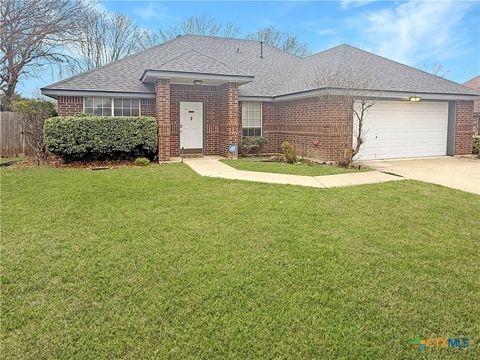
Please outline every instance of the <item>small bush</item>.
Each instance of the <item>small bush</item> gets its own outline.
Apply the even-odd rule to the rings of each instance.
[[[478,155],[476,156],[480,157],[480,134],[479,136],[475,136],[473,137],[472,146],[472,153]]]
[[[140,166],[148,166],[150,164],[150,160],[147,158],[143,157],[139,157],[135,159],[135,165]]]
[[[294,146],[288,142],[286,141],[281,144],[281,146],[284,157],[285,162],[290,163],[296,163],[297,161],[297,154]]]
[[[257,157],[261,151],[267,143],[267,139],[263,137],[245,137],[242,139],[241,150],[241,156],[245,156],[252,153],[254,153]]]
[[[132,159],[138,157],[154,158],[157,148],[157,127],[155,117],[119,117],[87,116],[78,116],[58,117],[47,119],[44,126],[44,140],[49,150],[66,161],[81,160],[107,160]]]

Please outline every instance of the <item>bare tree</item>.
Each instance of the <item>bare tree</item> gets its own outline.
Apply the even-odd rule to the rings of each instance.
[[[342,160],[339,162],[341,166],[350,167],[354,159],[359,153],[365,143],[368,130],[366,123],[369,109],[373,107],[375,103],[369,89],[372,89],[371,80],[366,74],[354,74],[352,70],[341,70],[343,71],[326,72],[316,77],[314,84],[315,88],[324,90],[320,96],[322,100],[329,100],[338,104],[338,108],[343,109],[346,118],[353,120],[346,123],[335,123],[332,128],[333,135],[338,137],[342,145]]]
[[[76,36],[84,18],[85,11],[91,5],[81,0],[0,0],[0,89],[3,94],[2,110],[11,110],[12,101],[18,82],[22,79],[26,79],[35,75],[36,71],[53,64],[61,64],[72,58],[63,51],[65,44],[69,43]]]
[[[374,105],[373,100],[361,94],[358,94],[351,98],[349,103],[353,113],[353,146],[352,151],[348,159],[348,165],[350,165],[353,160],[360,151],[365,141],[366,135],[368,131],[365,125],[368,110]]]
[[[142,38],[143,44],[142,44],[144,48],[148,48],[163,43],[163,38],[160,34],[159,31],[153,31],[150,29],[143,28],[141,31],[142,31]]]
[[[132,19],[125,15],[121,14],[117,14],[111,15],[103,11],[91,10],[85,18],[84,25],[76,41],[71,44],[71,52],[77,54],[71,63],[73,72],[82,72],[94,69],[98,67],[117,60],[137,52],[149,46],[146,38],[151,32],[145,29],[142,29],[135,25]]]
[[[423,68],[425,71],[437,76],[444,78],[451,72],[451,70],[444,67],[443,65],[435,63],[436,64],[431,65],[425,64],[424,63]]]
[[[164,42],[175,38],[181,35],[190,34],[220,36],[231,38],[237,35],[239,31],[238,26],[231,22],[221,23],[214,18],[206,15],[200,16],[192,16],[184,20],[180,23],[172,26],[167,29],[162,29],[158,31],[155,40]]]
[[[246,38],[253,40],[261,41],[272,46],[286,51],[294,55],[303,57],[309,55],[311,52],[310,48],[307,42],[300,42],[295,34],[291,33],[283,32],[277,29],[272,26],[261,29],[255,32],[247,34]]]
[[[34,154],[38,165],[46,159],[46,147],[43,138],[43,129],[45,120],[50,117],[55,115],[55,105],[50,101],[45,101],[33,99],[26,99],[17,101],[13,105],[13,109],[20,117],[22,132],[28,145],[34,150]]]

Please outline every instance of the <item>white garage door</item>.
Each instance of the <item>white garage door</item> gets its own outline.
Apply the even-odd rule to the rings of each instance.
[[[373,106],[369,109],[364,122],[366,131],[364,144],[355,159],[362,160],[417,157],[438,156],[446,155],[447,143],[448,111],[448,102],[432,102],[422,101],[418,102],[400,101],[376,101]],[[354,142],[356,125],[354,120]]]

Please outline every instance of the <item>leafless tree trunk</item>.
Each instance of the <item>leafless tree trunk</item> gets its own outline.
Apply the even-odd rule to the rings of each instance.
[[[351,152],[350,163],[359,152],[361,148],[365,141],[366,135],[368,130],[365,125],[365,121],[367,116],[367,111],[374,105],[373,101],[367,98],[363,97],[359,97],[355,103],[355,99],[352,107],[353,117],[353,137],[354,137],[352,153]]]
[[[283,32],[277,29],[272,26],[266,27],[255,32],[247,34],[246,38],[253,40],[261,41],[274,47],[279,48],[297,56],[308,56],[311,52],[308,43],[304,42],[300,42],[295,34]]]
[[[10,110],[12,101],[18,82],[22,79],[28,78],[35,74],[35,71],[50,65],[63,63],[70,58],[63,50],[64,46],[76,36],[83,20],[85,11],[90,5],[81,0],[1,0],[0,6],[0,89],[3,94],[2,110]]]

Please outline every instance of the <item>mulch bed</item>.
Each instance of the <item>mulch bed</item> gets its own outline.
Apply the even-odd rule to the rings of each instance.
[[[275,162],[284,163],[284,156],[277,154],[272,154],[270,155],[258,155],[260,156],[251,155],[241,158],[241,159],[254,162]],[[340,166],[336,162],[332,161],[324,161],[315,159],[303,158],[298,157],[298,163],[305,164],[311,166],[325,165],[332,166]],[[366,166],[355,163],[350,167],[357,169],[362,169],[366,168]]]
[[[66,163],[58,158],[51,157],[45,161],[40,164],[40,166],[59,168],[79,168],[95,170],[104,170],[116,168],[136,166],[133,160],[119,160],[97,161],[77,161]],[[20,168],[24,168],[37,167],[38,165],[37,161],[32,158],[28,158],[24,160],[16,163],[11,167]]]

